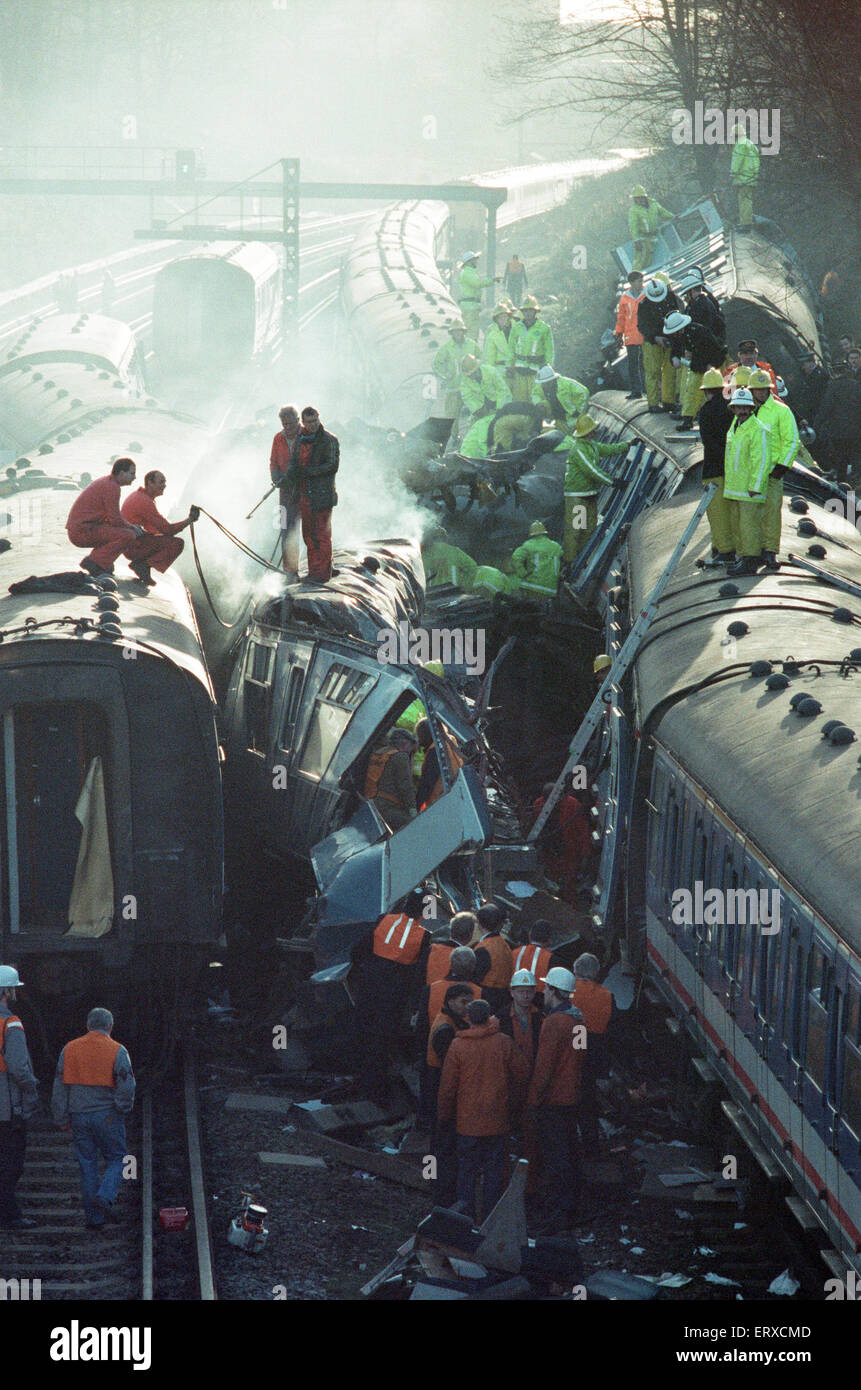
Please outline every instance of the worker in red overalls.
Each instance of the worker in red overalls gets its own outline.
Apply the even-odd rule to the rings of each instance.
[[[136,465],[132,459],[123,457],[115,461],[108,476],[95,480],[80,493],[71,508],[65,525],[71,545],[91,550],[80,562],[81,567],[94,577],[113,573],[114,562],[122,553],[130,562],[130,566],[142,581],[149,584],[151,580],[149,562],[162,555],[163,537],[148,535],[142,525],[125,520],[120,511],[120,496],[122,488],[130,485],[136,478]]]
[[[164,573],[183,551],[184,542],[178,538],[180,532],[197,520],[200,513],[197,507],[191,505],[188,515],[179,522],[171,523],[159,512],[155,500],[164,494],[166,486],[165,475],[155,469],[145,475],[144,486],[129,494],[121,508],[121,516],[128,524],[141,528],[147,535],[158,538],[159,543],[146,558],[138,561],[132,566],[145,584],[151,585],[155,582],[150,574],[152,569]]]

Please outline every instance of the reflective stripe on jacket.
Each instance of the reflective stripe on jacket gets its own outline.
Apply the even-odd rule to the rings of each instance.
[[[753,501],[749,493],[754,492],[763,500],[768,474],[769,444],[768,437],[770,430],[757,419],[756,415],[752,415],[740,425],[736,418],[730,428],[726,443],[724,497],[742,501]]]
[[[553,366],[554,348],[552,331],[546,322],[537,319],[529,329],[521,322],[515,322],[512,327],[511,337],[513,342],[514,361],[518,365],[525,365],[536,368],[546,365]]]
[[[545,988],[542,979],[547,974],[552,957],[552,951],[547,948],[531,944],[520,948],[514,955],[514,972],[525,969],[532,973],[536,982],[536,989],[543,994]]]
[[[772,395],[756,411],[756,419],[770,427],[769,442],[769,473],[776,467],[788,468],[797,456],[799,448],[799,437],[797,424],[792,410]]]
[[[613,479],[601,469],[598,462],[600,458],[627,452],[629,445],[627,441],[619,441],[613,444],[603,444],[583,438],[575,441],[568,457],[564,486],[565,496],[590,496],[599,493],[600,485],[611,483]]]

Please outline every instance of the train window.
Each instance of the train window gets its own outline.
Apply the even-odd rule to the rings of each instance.
[[[318,780],[323,776],[352,717],[353,711],[328,702],[317,697],[301,759],[301,771],[310,777]]]
[[[861,1052],[846,1038],[844,1043],[842,1097],[841,1106],[843,1118],[857,1140],[861,1141]]]
[[[301,693],[304,681],[304,669],[300,666],[294,666],[290,674],[284,709],[279,745],[284,751],[288,751],[292,748],[295,726],[300,705]]]
[[[804,1068],[808,1075],[820,1090],[825,1090],[828,1020],[825,1008],[810,993],[809,997]]]
[[[846,1014],[845,1033],[856,1046],[861,1046],[861,1036],[858,1031],[861,1027],[861,987],[856,980],[850,979],[848,992],[846,998]]]
[[[319,698],[328,700],[345,707],[354,708],[359,704],[374,682],[375,678],[360,671],[340,664],[332,664],[320,687]]]
[[[785,1037],[790,1047],[793,1057],[800,1060],[801,1052],[801,1023],[803,1014],[804,984],[802,952],[804,947],[798,942],[792,946],[790,953],[791,962],[788,983],[788,990],[785,1008]]]
[[[662,765],[656,761],[650,797],[649,850],[648,871],[652,878],[656,876],[659,868],[662,831],[666,821],[664,810],[665,773]]]
[[[811,997],[814,1001],[824,1005],[826,1001],[830,982],[831,970],[830,964],[824,950],[814,943],[808,959],[808,966],[807,987]]]
[[[249,751],[265,756],[268,744],[268,734],[272,695],[272,681],[276,652],[276,648],[250,641],[245,663],[244,708],[246,731],[246,743]]]

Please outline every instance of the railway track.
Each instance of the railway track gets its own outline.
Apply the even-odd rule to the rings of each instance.
[[[199,1119],[196,1071],[192,1054],[187,1048],[181,1066],[153,1091],[143,1094],[138,1115],[129,1126],[128,1174],[116,1203],[117,1219],[96,1231],[85,1228],[73,1142],[46,1117],[30,1122],[24,1175],[18,1189],[22,1207],[35,1226],[21,1231],[4,1231],[0,1259],[0,1287],[3,1297],[46,1301],[73,1300],[214,1301],[216,1293],[211,1252]],[[186,1205],[192,1218],[185,1231],[161,1231],[158,1221],[159,1208]]]

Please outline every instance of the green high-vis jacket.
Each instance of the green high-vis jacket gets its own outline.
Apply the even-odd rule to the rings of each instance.
[[[508,338],[494,321],[487,331],[485,338],[483,359],[484,363],[490,366],[503,369],[513,364],[514,360],[514,346],[515,324],[510,327]]]
[[[553,382],[541,384],[536,381],[533,386],[531,398],[533,404],[539,405],[550,411],[558,410],[545,390],[545,386],[555,386],[559,404],[564,412],[566,427],[572,430],[578,416],[585,411],[589,398],[589,391],[583,384],[571,378],[560,376]],[[559,418],[554,413],[550,418]]]
[[[528,539],[513,552],[511,561],[513,574],[520,580],[521,589],[555,596],[557,590],[562,546],[547,536],[538,536]]]
[[[568,457],[564,485],[565,496],[591,496],[599,493],[601,485],[610,483],[614,480],[599,467],[599,459],[625,453],[629,447],[629,441],[622,440],[612,443],[600,443],[586,437],[575,440]]]
[[[471,264],[466,266],[460,271],[458,293],[459,304],[465,301],[481,302],[481,290],[495,283],[493,277],[482,278]]]
[[[640,204],[632,203],[629,212],[628,218],[630,235],[633,240],[654,236],[660,225],[673,219],[674,214],[663,207],[655,200],[650,198],[648,206],[644,207]]]
[[[515,322],[512,328],[514,359],[516,365],[533,367],[537,369],[545,365],[553,366],[554,348],[552,332],[549,325],[537,318],[535,322],[529,329],[521,322]]]
[[[432,371],[449,390],[460,389],[460,363],[464,355],[470,354],[478,358],[479,350],[477,341],[467,336],[460,346],[452,339],[442,345],[433,358]]]
[[[724,497],[744,501],[764,500],[769,474],[769,430],[754,414],[741,424],[736,417],[727,434],[725,450],[724,483]]]
[[[489,409],[495,411],[512,400],[512,395],[504,378],[497,368],[481,364],[477,375],[470,377],[463,375],[459,383],[462,399],[467,409],[473,413]]]
[[[748,137],[742,137],[736,141],[733,152],[730,172],[733,185],[751,185],[757,183],[760,165],[760,154],[756,145]]]
[[[434,541],[423,547],[422,555],[428,589],[444,585],[453,585],[465,591],[471,590],[478,567],[476,561],[465,552],[457,547],[444,542]]]

